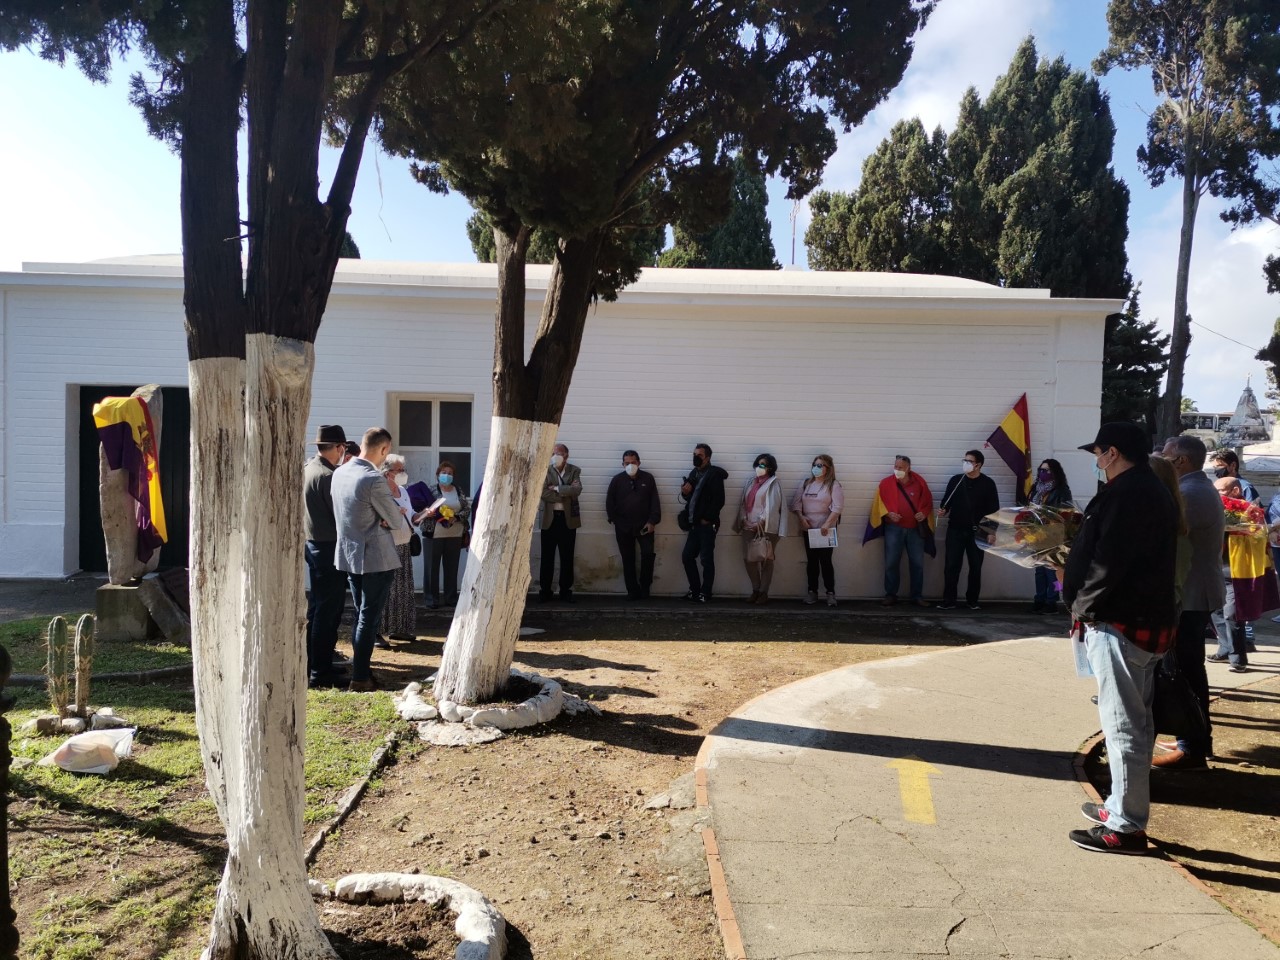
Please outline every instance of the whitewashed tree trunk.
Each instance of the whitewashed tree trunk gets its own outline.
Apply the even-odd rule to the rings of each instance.
[[[257,333],[247,338],[241,442],[228,489],[218,490],[237,503],[232,536],[236,563],[195,569],[214,570],[213,577],[240,581],[219,586],[226,597],[216,612],[227,616],[217,655],[204,658],[218,673],[200,677],[203,741],[206,726],[218,728],[218,751],[206,748],[206,755],[221,772],[225,794],[220,809],[228,839],[228,855],[206,958],[336,959],[322,930],[308,890],[301,838],[305,791],[303,766],[306,696],[303,599],[300,585],[302,493],[298,466],[310,401],[314,353],[312,343]],[[193,543],[202,539],[201,512],[194,508]],[[199,445],[204,434],[193,432],[193,444]],[[200,430],[210,426],[202,413]]]
[[[547,466],[558,429],[558,424],[494,416],[477,525],[472,534],[469,559],[434,687],[435,698],[469,705],[489,699],[508,682],[531,576],[527,557]]]

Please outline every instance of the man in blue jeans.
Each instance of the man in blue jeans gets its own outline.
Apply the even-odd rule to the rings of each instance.
[[[883,522],[885,545],[885,595],[881,602],[882,607],[897,604],[901,575],[900,566],[904,549],[907,555],[910,583],[910,601],[917,606],[926,605],[922,597],[924,576],[923,558],[927,545],[921,527],[928,529],[933,508],[931,492],[924,478],[913,471],[909,456],[900,455],[895,458],[893,474],[881,480],[878,492],[886,511]],[[930,549],[931,556],[937,552]]]
[[[690,590],[683,599],[702,604],[711,600],[714,586],[715,570],[714,554],[716,537],[725,500],[724,482],[728,475],[726,471],[711,463],[712,450],[706,443],[700,443],[695,446],[692,458],[693,469],[683,482],[680,493],[686,504],[685,511],[689,521],[686,543],[682,552],[682,560]],[[698,565],[700,560],[702,569],[699,577]]]
[[[1079,448],[1094,454],[1096,475],[1107,484],[1091,501],[1062,573],[1063,597],[1074,618],[1072,641],[1084,643],[1088,664],[1098,683],[1098,704],[1112,782],[1105,804],[1084,803],[1081,814],[1097,826],[1069,832],[1070,841],[1089,851],[1142,855],[1147,852],[1146,829],[1150,805],[1149,777],[1155,729],[1151,712],[1155,667],[1162,654],[1172,646],[1176,625],[1175,574],[1178,515],[1173,499],[1148,464],[1148,438],[1134,422],[1104,423],[1093,442]]]
[[[331,489],[338,538],[335,559],[337,569],[347,573],[355,606],[352,673],[349,690],[363,692],[378,689],[369,665],[385,605],[400,562],[391,533],[392,526],[403,523],[403,517],[379,469],[391,449],[391,434],[383,428],[371,428],[364,433],[360,455],[344,464],[334,472]]]

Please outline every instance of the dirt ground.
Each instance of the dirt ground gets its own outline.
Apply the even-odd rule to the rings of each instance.
[[[350,871],[412,870],[452,876],[480,890],[502,910],[511,927],[511,958],[619,960],[719,960],[724,953],[710,897],[658,859],[669,840],[673,811],[644,810],[644,802],[692,770],[693,760],[709,730],[746,700],[789,681],[852,663],[938,648],[915,643],[921,630],[906,619],[858,620],[833,629],[830,620],[741,619],[726,623],[711,615],[682,618],[547,623],[547,634],[520,640],[516,665],[562,680],[567,690],[600,705],[601,717],[562,718],[547,727],[474,748],[431,748],[391,768],[321,854],[311,875],[328,881]],[[443,637],[434,637],[377,656],[387,680],[422,675],[437,663]],[[956,645],[962,637],[930,630],[930,639]]]
[[[1272,679],[1224,693],[1211,707],[1215,755],[1206,771],[1153,771],[1151,783],[1153,802],[1149,833],[1159,849],[1182,864],[1223,899],[1227,906],[1280,944],[1280,679]],[[1097,749],[1090,755],[1087,773],[1104,796],[1110,781]]]

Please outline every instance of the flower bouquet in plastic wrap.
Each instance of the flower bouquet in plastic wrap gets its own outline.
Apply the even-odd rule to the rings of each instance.
[[[1019,507],[1003,508],[985,518],[979,526],[978,545],[985,551],[1028,568],[1039,566],[1051,567],[1064,565],[1071,545],[1083,522],[1083,514],[1074,503],[1051,506],[1028,505]]]
[[[1268,532],[1265,511],[1260,505],[1243,500],[1222,495],[1225,523],[1225,533],[1229,535],[1261,538],[1266,537]]]

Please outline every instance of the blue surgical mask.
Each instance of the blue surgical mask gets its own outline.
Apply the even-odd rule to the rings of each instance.
[[[1108,482],[1108,478],[1105,469],[1102,468],[1095,465],[1094,470],[1097,482],[1104,484]]]
[[[812,466],[811,471],[812,477],[819,478],[823,475],[824,469],[822,466]]]
[[[442,485],[452,485],[454,477],[450,474],[442,473],[437,476],[438,482]]]

